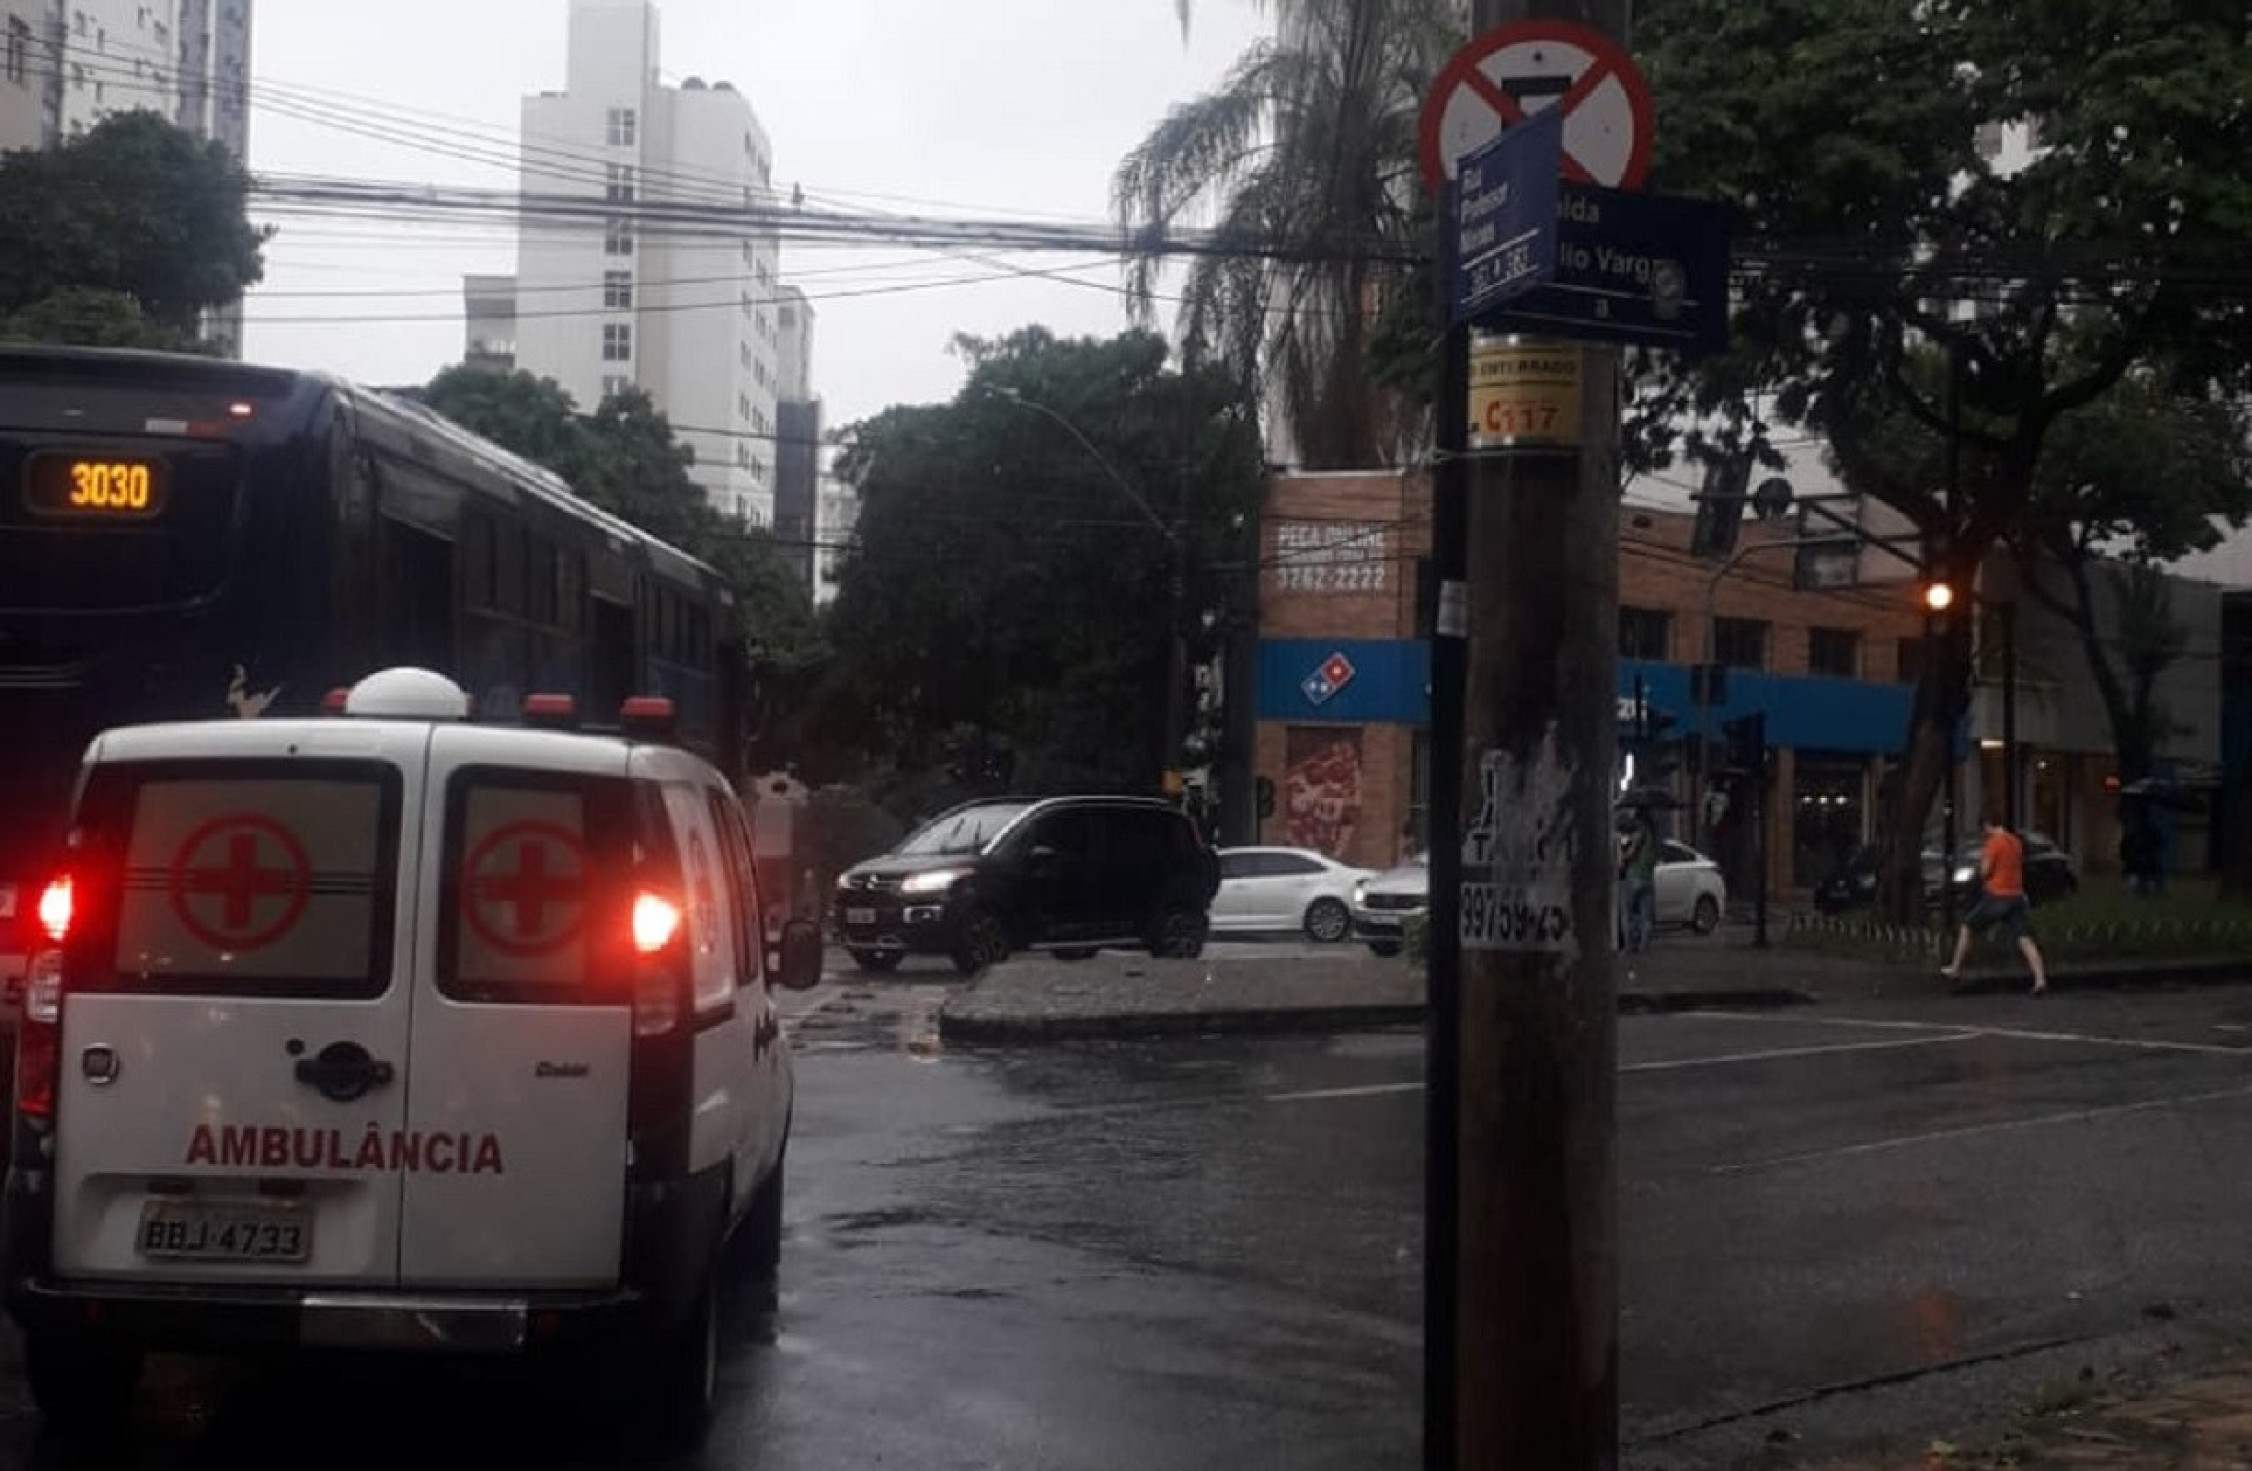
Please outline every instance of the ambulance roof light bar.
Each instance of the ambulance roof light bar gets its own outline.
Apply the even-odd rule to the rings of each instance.
[[[562,730],[576,730],[579,725],[579,713],[575,697],[566,693],[531,693],[522,700],[521,715],[526,726],[537,729]]]
[[[670,742],[675,738],[677,726],[677,708],[670,698],[655,696],[636,696],[623,701],[620,711],[620,724],[626,735],[647,740]]]

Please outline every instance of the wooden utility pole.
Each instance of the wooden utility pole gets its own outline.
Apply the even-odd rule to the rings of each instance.
[[[1582,346],[1578,450],[1473,455],[1466,474],[1468,629],[1463,711],[1461,832],[1530,853],[1570,931],[1530,946],[1460,951],[1456,1166],[1453,1466],[1588,1471],[1617,1465],[1617,1286],[1614,1148],[1615,1010],[1617,530],[1619,417],[1617,352]],[[1473,35],[1520,19],[1572,20],[1624,40],[1628,0],[1475,0]],[[1440,412],[1466,414],[1459,398]]]

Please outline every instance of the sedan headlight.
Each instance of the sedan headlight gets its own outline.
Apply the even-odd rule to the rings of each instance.
[[[1975,866],[1965,864],[1957,867],[1953,875],[1953,881],[1958,884],[1968,883],[1974,881],[1978,875]]]
[[[840,892],[849,891],[854,887],[853,874],[848,871],[837,876],[834,887]]]
[[[952,886],[955,882],[968,874],[969,870],[961,868],[931,870],[909,875],[901,881],[900,892],[904,895],[923,895],[942,892]]]
[[[1357,881],[1354,885],[1352,891],[1352,903],[1358,907],[1366,907],[1367,889],[1367,881]]]

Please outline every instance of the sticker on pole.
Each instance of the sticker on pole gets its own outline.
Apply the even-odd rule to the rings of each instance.
[[[172,912],[189,934],[216,950],[238,953],[260,950],[288,935],[306,909],[311,889],[311,863],[299,838],[274,818],[255,812],[230,812],[211,818],[191,831],[174,854],[166,878]]]
[[[1581,353],[1574,345],[1531,341],[1522,338],[1473,336],[1470,350],[1468,445],[1475,450],[1571,448],[1581,442]]]
[[[1481,810],[1463,837],[1459,915],[1460,944],[1464,950],[1575,955],[1581,950],[1572,909],[1571,876],[1576,847],[1570,807],[1577,772],[1560,752],[1553,724],[1529,761],[1502,750],[1487,750],[1480,763]]]
[[[576,834],[558,823],[525,819],[496,828],[474,847],[463,864],[462,911],[468,926],[483,943],[504,955],[526,960],[553,954],[576,942],[585,924],[587,875],[586,853]]]
[[[1419,139],[1423,176],[1434,193],[1456,172],[1457,160],[1531,115],[1555,108],[1564,114],[1561,174],[1569,182],[1623,189],[1640,189],[1648,174],[1654,138],[1654,107],[1648,82],[1620,43],[1591,28],[1571,22],[1543,20],[1511,23],[1485,33],[1455,53],[1434,82],[1423,109]]]

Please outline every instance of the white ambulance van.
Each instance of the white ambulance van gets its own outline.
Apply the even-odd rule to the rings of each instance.
[[[209,722],[110,730],[86,752],[66,859],[38,899],[41,933],[19,1036],[15,1135],[5,1194],[4,1281],[36,1400],[53,1420],[97,1423],[124,1413],[146,1350],[245,1351],[301,1346],[517,1355],[626,1383],[663,1433],[692,1439],[711,1408],[720,1290],[776,1272],[793,1078],[772,989],[815,984],[822,950],[813,925],[791,924],[768,954],[746,821],[725,779],[701,759],[647,734],[670,713],[664,701],[629,701],[622,736],[468,723],[464,693],[427,670],[389,670],[362,681],[331,720]],[[566,722],[568,701],[533,696],[526,716]]]

